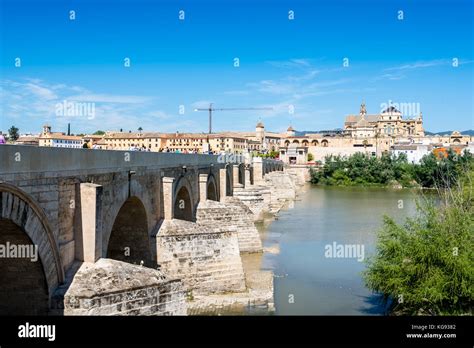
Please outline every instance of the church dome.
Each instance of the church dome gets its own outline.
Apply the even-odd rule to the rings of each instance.
[[[388,107],[383,111],[381,112],[384,114],[389,113],[391,114],[396,113],[400,113],[399,109],[398,111],[394,106],[390,106]]]
[[[294,131],[293,127],[290,125],[287,130],[289,132]]]
[[[258,122],[256,126],[256,128],[264,128],[264,124],[262,122]]]

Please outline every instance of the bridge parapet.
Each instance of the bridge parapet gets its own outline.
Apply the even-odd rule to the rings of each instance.
[[[0,176],[14,179],[13,175],[21,174],[34,175],[40,173],[42,177],[54,177],[63,176],[67,174],[93,174],[114,171],[118,169],[123,170],[133,170],[137,168],[146,168],[153,169],[170,168],[186,166],[206,167],[210,165],[223,166],[218,161],[218,156],[197,154],[184,154],[129,151],[96,150],[88,149],[76,149],[45,147],[38,147],[22,145],[1,145],[0,150]]]

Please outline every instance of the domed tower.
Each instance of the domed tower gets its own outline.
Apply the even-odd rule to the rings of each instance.
[[[382,111],[381,115],[381,119],[384,121],[391,121],[402,120],[402,115],[401,113],[395,106],[391,105],[386,108],[386,109]]]
[[[363,101],[360,107],[360,116],[363,118],[365,118],[366,114],[367,114],[365,102]]]
[[[257,140],[262,141],[264,139],[265,133],[264,128],[264,124],[260,121],[259,121],[256,126],[256,136]]]
[[[421,136],[425,136],[423,125],[423,116],[421,111],[420,113],[417,120],[415,120],[415,134]]]
[[[287,130],[287,136],[295,136],[295,131],[291,125],[290,125]]]
[[[51,126],[48,124],[44,124],[43,127],[42,134],[45,135],[50,134],[51,132]]]

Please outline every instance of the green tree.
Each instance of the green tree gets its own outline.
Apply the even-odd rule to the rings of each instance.
[[[139,131],[141,133],[143,130],[144,129],[140,126],[138,129],[138,133]]]
[[[362,153],[356,153],[349,157],[331,156],[326,156],[325,163],[320,171],[311,171],[313,183],[332,185],[363,185],[390,186],[397,184],[407,187],[419,186],[427,188],[447,187],[456,182],[457,178],[464,172],[463,165],[472,161],[472,155],[466,151],[460,156],[452,151],[448,151],[446,158],[438,158],[433,154],[425,155],[419,164],[408,163],[406,155],[402,154],[397,156],[392,154],[384,153],[379,158]],[[341,172],[338,170],[342,170],[347,179],[341,180]],[[337,170],[337,180],[332,180]]]
[[[95,135],[104,135],[105,133],[105,131],[99,130],[97,130],[97,131],[92,134]]]
[[[308,153],[307,158],[308,162],[310,162],[314,160],[314,157],[312,153]]]
[[[385,301],[390,304],[390,310],[395,314],[422,315],[447,315],[472,314],[474,302],[474,251],[472,245],[474,226],[474,191],[473,187],[474,177],[474,166],[472,162],[464,166],[464,172],[455,183],[451,181],[451,186],[438,190],[439,197],[437,201],[425,199],[418,204],[418,213],[416,217],[407,219],[404,225],[396,224],[390,217],[384,217],[384,225],[379,234],[375,255],[368,258],[364,278],[367,286],[374,291],[382,294]]]
[[[12,141],[16,141],[19,137],[19,129],[17,127],[13,126],[11,126],[11,127],[8,131],[9,135],[9,139]]]

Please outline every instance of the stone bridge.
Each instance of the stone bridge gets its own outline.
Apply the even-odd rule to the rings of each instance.
[[[282,162],[258,158],[246,163],[220,163],[218,156],[204,155],[71,149],[2,145],[0,149],[0,248],[0,270],[2,281],[0,288],[0,314],[157,314],[186,314],[181,303],[190,289],[197,293],[240,291],[244,288],[240,251],[261,251],[261,244],[255,240],[255,227],[249,225],[255,218],[249,200],[234,198],[234,193],[252,192],[260,186],[262,191],[249,195],[255,200],[269,202],[265,178],[267,174],[283,170]],[[23,255],[12,256],[14,250],[21,255],[21,246],[37,247],[38,261],[34,262]]]

